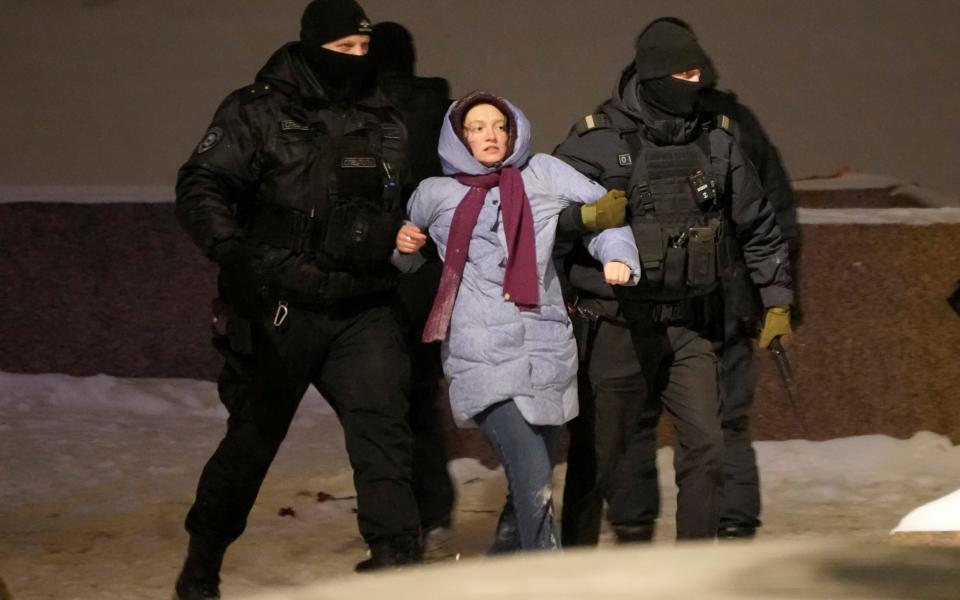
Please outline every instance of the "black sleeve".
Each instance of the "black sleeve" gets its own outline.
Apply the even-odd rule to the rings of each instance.
[[[798,224],[795,200],[790,180],[777,149],[771,142],[754,113],[744,105],[738,103],[734,119],[738,132],[737,138],[748,159],[753,163],[763,187],[764,194],[774,211],[777,223],[790,249],[792,257],[796,254],[800,243],[800,229]]]
[[[592,158],[598,155],[596,147],[597,142],[596,132],[589,132],[581,135],[574,126],[570,131],[566,139],[554,149],[553,155],[567,163],[583,175],[600,183],[604,172],[602,165]],[[579,204],[573,204],[565,208],[560,214],[558,221],[554,251],[554,257],[564,257],[579,243],[583,236],[589,233],[585,228],[583,223]]]
[[[765,307],[776,305],[793,305],[792,281],[787,245],[779,227],[772,206],[766,199],[753,163],[745,159],[740,147],[731,136],[718,132],[711,142],[730,144],[730,179],[727,183],[731,192],[731,217],[735,225],[737,237],[742,248],[744,260],[753,283],[759,291]]]
[[[242,238],[242,232],[237,221],[234,208],[254,187],[258,177],[255,158],[257,153],[250,116],[243,103],[231,95],[219,107],[207,132],[191,156],[177,173],[175,210],[178,220],[194,241],[208,257],[216,258],[217,247],[225,241]]]
[[[600,182],[604,173],[602,165],[593,158],[597,155],[595,145],[596,133],[589,133],[582,136],[573,127],[568,134],[567,138],[554,149],[553,155],[570,165],[579,172],[592,180]]]
[[[558,219],[553,255],[554,263],[565,301],[569,304],[574,302],[576,292],[569,279],[568,273],[572,263],[578,255],[585,254],[580,243],[584,235],[588,233],[583,224],[580,204],[571,204],[562,210]],[[590,135],[580,135],[573,126],[568,134],[567,138],[554,149],[553,155],[562,160],[587,177],[600,182],[603,172],[602,166],[591,158],[595,153]]]

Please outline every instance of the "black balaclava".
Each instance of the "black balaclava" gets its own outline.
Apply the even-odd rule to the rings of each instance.
[[[672,77],[673,74],[699,68],[703,71],[709,66],[712,70],[712,64],[699,44],[689,25],[678,19],[668,17],[654,20],[638,36],[635,45],[636,52],[635,63],[639,94],[652,110],[672,117],[688,118],[698,111],[698,93],[704,86],[704,82],[690,82]]]
[[[352,101],[371,85],[371,62],[368,57],[346,54],[323,48],[324,44],[353,35],[370,35],[372,31],[371,23],[356,0],[313,0],[306,8],[302,16],[300,33],[301,51],[311,70],[329,97],[335,101]]]

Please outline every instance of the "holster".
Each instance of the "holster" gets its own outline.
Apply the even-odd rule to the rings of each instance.
[[[213,344],[220,354],[229,362],[239,356],[250,357],[253,353],[251,322],[247,319],[238,316],[230,305],[220,299],[214,299],[212,305],[212,312],[211,331],[213,338]]]
[[[595,314],[592,318],[574,307],[570,316],[574,336],[576,342],[579,362],[584,363],[588,362],[590,349],[597,330],[598,320]]]

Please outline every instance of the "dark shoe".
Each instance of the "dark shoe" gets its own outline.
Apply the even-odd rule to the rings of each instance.
[[[453,533],[448,523],[446,526],[438,526],[426,529],[422,533],[420,545],[423,557],[426,561],[438,561],[453,556]]]
[[[717,533],[717,537],[720,539],[751,539],[755,537],[756,533],[756,527],[750,526],[739,526],[734,525],[730,526],[725,526],[720,528]]]
[[[213,547],[197,540],[191,539],[186,560],[175,585],[174,600],[216,600],[220,599],[219,584],[219,573],[221,568],[225,547]]]
[[[615,541],[619,544],[640,543],[644,543],[651,542],[653,538],[655,529],[654,524],[642,524],[644,525],[626,526],[614,526]]]
[[[421,562],[422,558],[422,552],[418,538],[414,536],[401,536],[387,540],[381,540],[370,544],[370,557],[355,566],[355,571],[359,573],[375,571],[381,569],[396,568]]]

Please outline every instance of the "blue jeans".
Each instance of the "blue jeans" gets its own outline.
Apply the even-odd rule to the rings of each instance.
[[[481,431],[496,452],[505,469],[508,485],[508,495],[497,525],[496,536],[489,554],[500,554],[520,551],[558,549],[559,545],[554,525],[552,497],[552,457],[561,432],[560,426],[538,426],[528,424],[513,401],[505,401],[491,407],[475,417]]]

